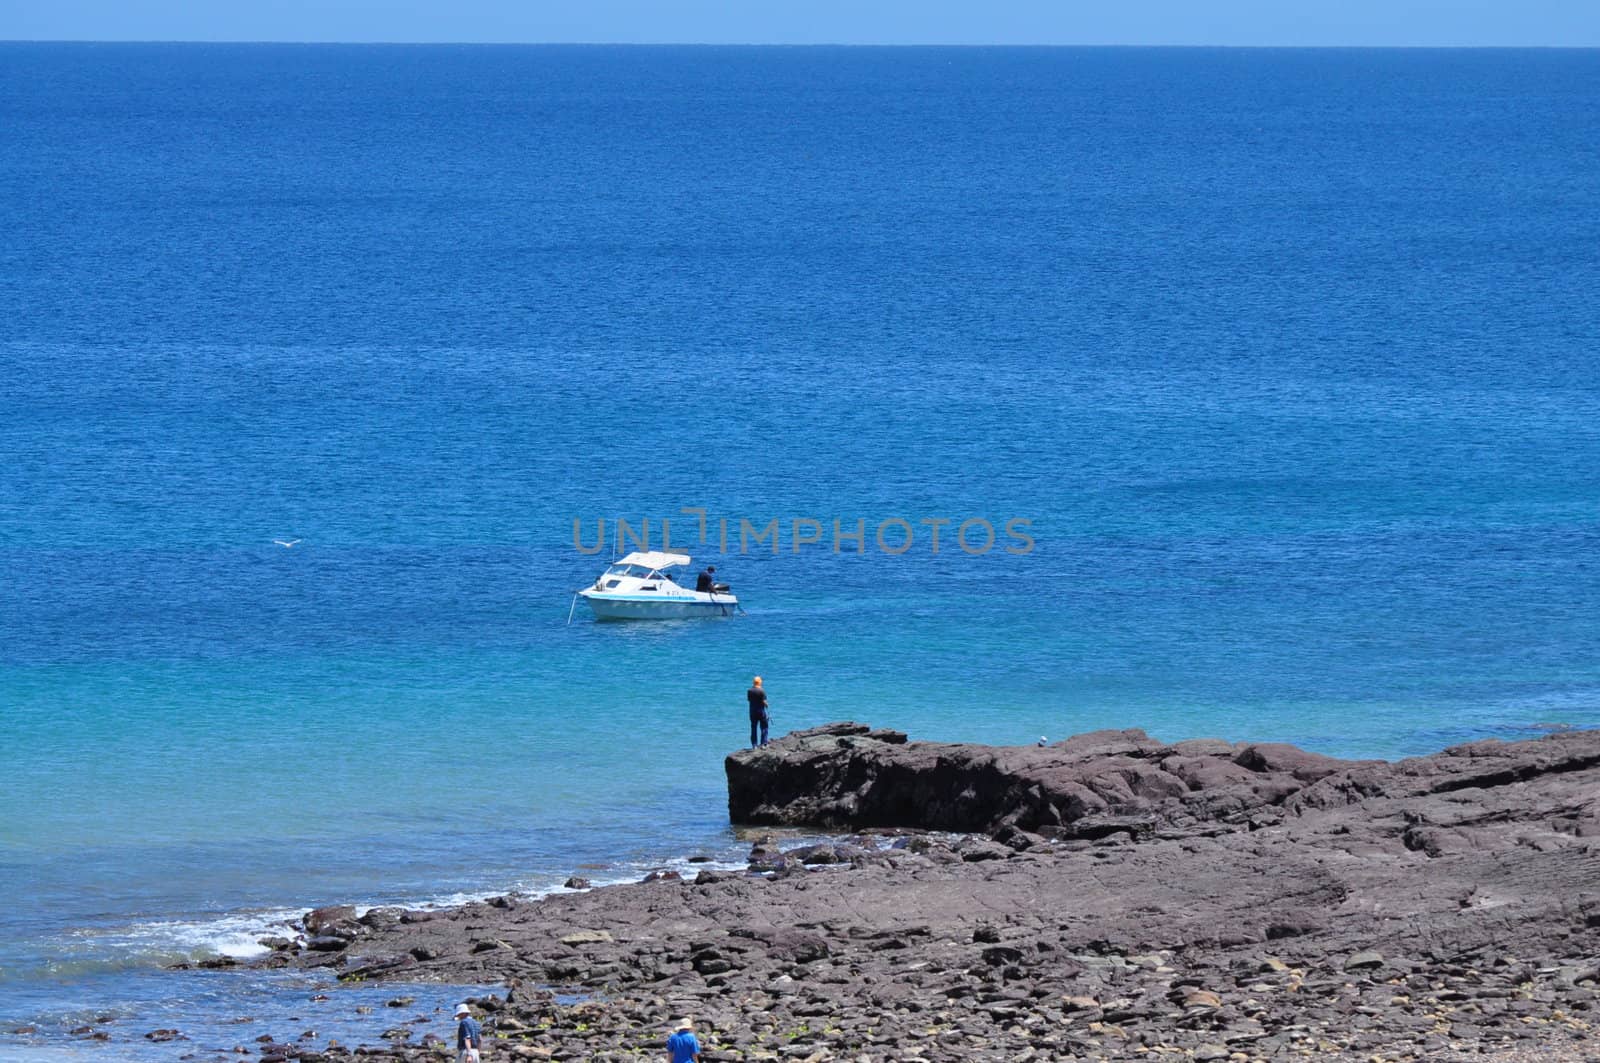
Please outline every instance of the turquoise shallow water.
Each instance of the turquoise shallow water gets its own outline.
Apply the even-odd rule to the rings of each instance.
[[[129,47],[3,45],[1,138],[0,387],[0,894],[0,1026],[42,1020],[47,1036],[98,1012],[130,1015],[125,1051],[152,1025],[173,958],[250,950],[261,930],[313,903],[422,901],[551,887],[578,869],[619,880],[697,852],[732,858],[720,758],[744,739],[743,686],[766,675],[778,731],[850,717],[937,739],[1024,742],[1100,727],[1292,741],[1334,754],[1400,757],[1470,738],[1600,724],[1600,569],[1596,158],[1600,65],[1593,53]],[[600,565],[573,547],[572,520],[673,518],[675,539],[693,524],[680,507],[784,527],[783,551],[712,556],[750,615],[693,624],[597,625],[568,605]],[[296,1012],[305,987],[238,980],[194,987],[196,1023]],[[933,551],[923,518],[1028,520],[1029,553]],[[789,545],[792,519],[867,523],[864,553]],[[898,557],[877,549],[871,529],[896,517],[919,534]]]

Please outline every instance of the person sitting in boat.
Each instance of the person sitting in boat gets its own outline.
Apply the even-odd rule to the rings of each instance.
[[[709,593],[721,589],[725,591],[726,587],[719,587],[715,580],[715,565],[708,565],[706,569],[698,575],[695,590],[699,592]]]

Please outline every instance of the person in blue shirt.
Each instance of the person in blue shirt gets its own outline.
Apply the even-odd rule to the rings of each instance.
[[[700,1058],[701,1047],[694,1033],[691,1020],[685,1017],[680,1024],[678,1030],[667,1039],[668,1063],[697,1063]]]
[[[454,1015],[458,1020],[457,1039],[458,1063],[480,1063],[480,1052],[482,1045],[481,1025],[472,1018],[468,1006],[463,1003],[456,1008]]]

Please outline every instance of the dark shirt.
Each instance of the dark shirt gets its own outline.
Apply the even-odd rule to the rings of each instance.
[[[767,694],[763,687],[753,686],[747,690],[747,698],[749,705],[749,714],[752,719],[759,719],[766,715],[767,709]]]
[[[481,1048],[481,1028],[479,1023],[471,1017],[464,1017],[459,1021],[457,1039],[457,1049],[461,1050],[469,1047],[474,1048]]]
[[[708,571],[703,571],[697,576],[696,592],[711,592],[714,588],[714,575]]]

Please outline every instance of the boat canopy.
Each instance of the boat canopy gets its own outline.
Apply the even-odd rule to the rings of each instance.
[[[680,565],[688,565],[691,560],[690,556],[659,551],[632,552],[612,564],[614,565],[637,565],[648,569],[657,571]]]

